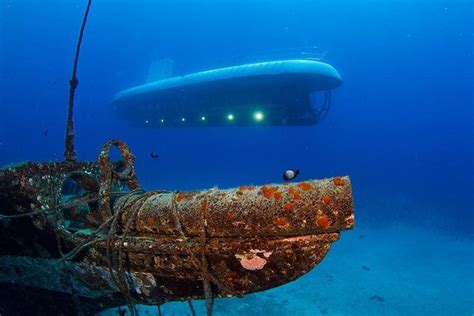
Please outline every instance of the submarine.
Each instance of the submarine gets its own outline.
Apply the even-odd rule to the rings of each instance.
[[[323,119],[329,110],[331,102],[331,91],[342,84],[342,78],[334,67],[327,63],[310,59],[290,59],[253,63],[214,69],[178,76],[149,80],[145,84],[127,89],[116,94],[112,102],[113,110],[120,119],[127,120],[130,127],[170,128],[180,127],[243,126],[302,126],[315,125]]]

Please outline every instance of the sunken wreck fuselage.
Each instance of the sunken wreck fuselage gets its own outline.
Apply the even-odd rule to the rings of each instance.
[[[347,176],[302,182],[240,187],[222,190],[215,188],[203,191],[185,192],[161,190],[146,192],[142,190],[135,174],[132,154],[123,142],[115,140],[105,144],[97,162],[27,163],[0,169],[0,284],[0,308],[6,314],[27,314],[33,311],[42,314],[78,313],[91,314],[112,307],[133,303],[157,305],[170,301],[217,297],[239,296],[272,288],[294,280],[314,268],[326,255],[332,243],[339,238],[339,232],[353,227],[354,219],[351,184]],[[118,163],[109,160],[109,148],[116,145],[123,155]]]

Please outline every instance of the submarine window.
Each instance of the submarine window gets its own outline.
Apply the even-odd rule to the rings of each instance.
[[[160,122],[163,123],[164,123],[164,119],[161,119]]]
[[[184,122],[187,120],[183,117],[182,119],[181,117],[181,121]]]
[[[233,114],[229,114],[228,113],[227,118],[229,121],[233,121],[234,119],[234,115]]]
[[[262,112],[258,111],[256,112],[255,112],[253,116],[256,121],[262,121],[264,118],[264,114]]]
[[[206,119],[206,117],[205,116],[201,116],[201,121],[205,121]]]

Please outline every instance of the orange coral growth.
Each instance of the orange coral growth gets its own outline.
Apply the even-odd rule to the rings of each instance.
[[[333,183],[337,186],[344,186],[345,183],[344,179],[337,177],[333,179]]]
[[[278,187],[266,187],[264,185],[261,189],[261,191],[265,198],[271,198],[276,191],[278,191]]]
[[[237,191],[236,194],[241,196],[242,194],[243,196],[243,192],[241,191]]]
[[[301,200],[301,195],[299,193],[295,193],[293,196],[294,200]]]
[[[300,183],[299,182],[298,186],[301,190],[306,191],[312,190],[310,189],[312,188],[311,184],[304,182]]]
[[[274,220],[273,219],[273,224],[280,226],[287,226],[289,225],[289,221],[285,218],[283,217],[279,217]]]
[[[298,192],[292,187],[291,186],[288,190],[288,194],[290,194],[292,195]]]
[[[331,197],[328,195],[324,195],[322,199],[323,204],[325,205],[329,205],[331,202]]]
[[[294,206],[292,202],[286,202],[284,205],[284,210],[287,212],[291,212],[293,210]]]
[[[273,196],[274,196],[275,200],[281,200],[282,196],[283,195],[279,192],[275,192]]]
[[[323,215],[324,216],[322,216],[317,219],[317,223],[319,227],[323,228],[323,229],[329,226],[329,221],[328,217]]]
[[[239,189],[239,191],[254,190],[255,188],[255,186],[240,186]]]

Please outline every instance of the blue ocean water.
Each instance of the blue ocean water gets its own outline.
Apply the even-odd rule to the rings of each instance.
[[[282,1],[209,1],[176,0],[172,1],[93,1],[80,56],[75,115],[78,157],[82,160],[95,160],[103,143],[112,138],[124,139],[135,154],[138,176],[146,189],[174,189],[185,190],[280,182],[282,170],[299,167],[302,180],[350,174],[354,193],[356,224],[355,230],[343,233],[321,265],[303,278],[277,289],[243,298],[216,301],[216,313],[226,315],[265,313],[269,315],[369,314],[378,315],[472,315],[474,311],[474,120],[473,85],[474,13],[473,2],[468,0]],[[313,127],[134,129],[115,117],[110,106],[111,99],[118,91],[143,83],[151,63],[158,58],[173,58],[180,74],[246,62],[268,52],[316,45],[327,52],[324,59],[340,72],[345,83],[334,91],[332,108],[324,121]],[[0,165],[26,160],[62,160],[69,79],[78,32],[86,0],[2,0],[0,6]],[[171,303],[162,307],[166,316],[189,313],[182,305]],[[159,152],[160,158],[151,160],[149,152]]]

